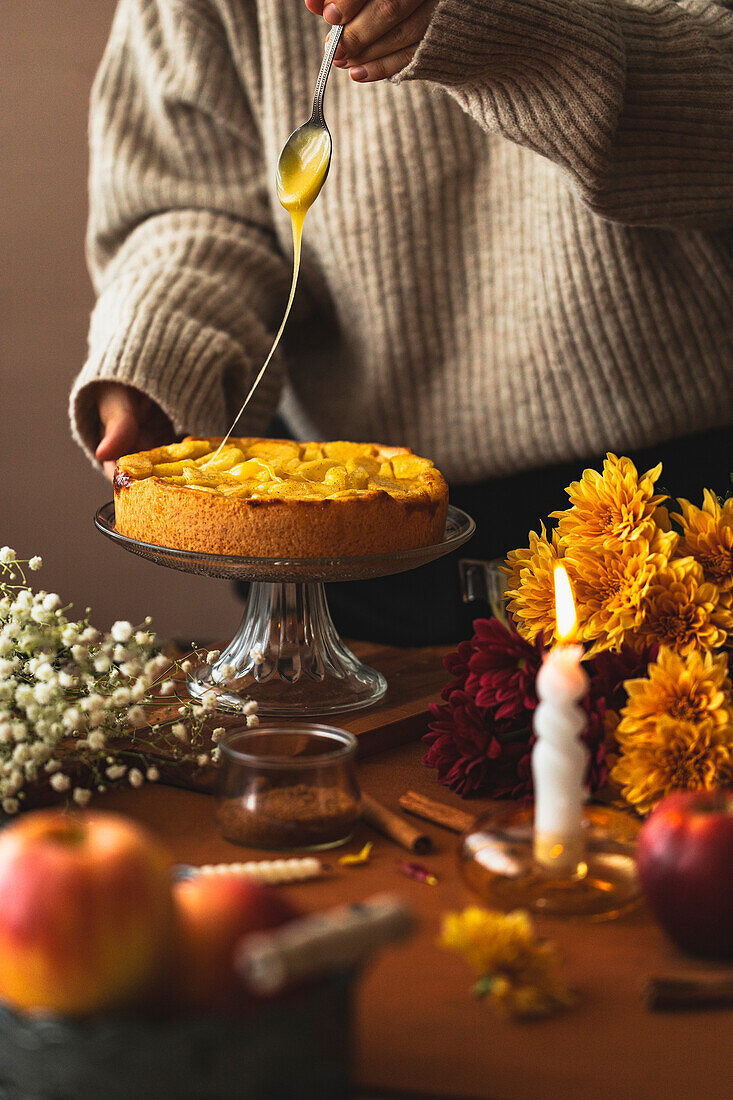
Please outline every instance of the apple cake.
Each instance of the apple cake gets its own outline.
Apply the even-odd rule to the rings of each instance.
[[[299,442],[258,438],[230,438],[220,450],[221,438],[186,438],[181,442],[119,458],[114,477],[115,515],[118,532],[138,540],[172,548],[226,555],[257,557],[316,558],[381,554],[426,546],[440,541],[444,532],[448,503],[448,486],[432,462],[405,448],[347,442]]]

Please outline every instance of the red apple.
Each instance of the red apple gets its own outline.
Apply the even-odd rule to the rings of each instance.
[[[173,909],[169,873],[170,860],[155,840],[133,822],[116,815],[95,812],[77,816],[51,810],[26,814],[0,833],[0,999],[18,1009],[87,1016],[141,1000],[162,970],[173,933]]]
[[[223,1011],[246,1007],[250,999],[234,969],[235,948],[244,935],[275,927],[294,918],[298,913],[277,890],[258,884],[241,875],[201,875],[193,879],[179,882],[173,886],[178,919],[178,931],[173,980],[177,1007],[190,1011]]]
[[[723,791],[696,791],[673,794],[661,802],[644,825],[638,839],[638,871],[642,887],[650,908],[668,934],[679,946],[693,954],[721,958],[733,957],[733,790]]]

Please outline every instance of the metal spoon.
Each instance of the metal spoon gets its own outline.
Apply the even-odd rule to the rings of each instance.
[[[278,164],[277,181],[278,195],[283,206],[292,212],[294,207],[302,206],[309,207],[317,196],[327,176],[331,161],[332,141],[323,113],[323,101],[326,85],[336,50],[343,30],[343,26],[333,26],[327,38],[325,51],[315,88],[311,117],[290,135],[281,152]],[[315,187],[306,197],[294,195],[288,187],[287,182],[304,162],[305,157],[310,160],[315,157],[318,163],[314,180]]]

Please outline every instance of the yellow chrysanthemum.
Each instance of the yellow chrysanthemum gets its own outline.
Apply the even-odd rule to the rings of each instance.
[[[560,977],[558,956],[552,943],[537,939],[528,912],[518,910],[506,914],[471,906],[460,912],[451,912],[444,915],[439,946],[461,954],[480,979],[475,991],[481,996],[489,994],[497,1008],[505,1014],[522,1017],[543,1016],[574,1003],[574,999]]]
[[[716,726],[733,726],[733,703],[726,655],[693,651],[685,658],[666,647],[661,647],[656,662],[649,665],[647,677],[627,681],[624,686],[628,696],[616,733],[618,737],[629,743],[647,736],[654,737],[660,717],[667,716],[679,721],[698,723],[709,719]]]
[[[657,532],[651,544],[645,539],[637,539],[624,545],[620,550],[602,550],[578,545],[568,551],[564,560],[571,570],[583,639],[594,642],[590,655],[605,649],[619,650],[623,642],[632,642],[637,639],[642,626],[647,593],[658,572],[666,566],[676,543],[676,535]]]
[[[529,641],[533,641],[540,630],[544,631],[544,640],[548,644],[555,639],[556,631],[554,574],[555,566],[562,558],[562,547],[555,531],[549,540],[543,524],[541,533],[529,532],[529,547],[509,552],[505,569],[509,577],[506,595],[509,610],[520,634]]]
[[[585,470],[580,481],[574,482],[566,489],[572,508],[553,513],[553,517],[559,520],[558,531],[569,547],[580,546],[591,547],[597,551],[622,549],[626,544],[640,540],[652,541],[658,525],[655,515],[659,503],[666,498],[663,494],[654,494],[654,486],[662,470],[661,464],[639,476],[635,466],[630,459],[609,453],[604,463],[602,473],[592,469]]]
[[[621,786],[624,798],[642,814],[648,813],[664,797],[671,792],[698,789],[716,789],[733,783],[733,727],[717,725],[711,717],[697,723],[662,715],[657,721],[653,733],[642,737],[619,733],[620,755],[611,772],[611,778]]]
[[[725,602],[730,604],[733,593],[733,498],[728,498],[722,506],[711,491],[705,489],[703,496],[703,508],[697,508],[684,498],[678,501],[683,514],[675,514],[673,518],[679,520],[683,530],[683,536],[679,553],[691,556],[700,563],[706,580],[716,585],[727,598]]]
[[[733,625],[733,615],[719,606],[719,589],[704,579],[702,566],[691,556],[670,560],[664,568],[659,569],[648,587],[644,601],[642,635],[647,642],[668,646],[684,656],[695,649],[713,649],[721,647],[725,643],[728,631]]]

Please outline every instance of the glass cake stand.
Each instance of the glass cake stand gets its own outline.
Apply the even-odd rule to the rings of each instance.
[[[218,694],[220,709],[237,709],[250,695],[257,699],[259,715],[286,716],[341,713],[364,708],[377,702],[386,694],[387,682],[380,673],[360,662],[339,637],[328,609],[323,583],[374,578],[411,570],[437,559],[463,545],[475,531],[474,520],[459,509],[449,506],[445,533],[441,542],[425,547],[382,555],[315,559],[259,558],[219,555],[172,549],[132,539],[116,531],[113,501],[102,506],[95,515],[95,527],[125,549],[156,564],[193,574],[250,582],[250,591],[238,632],[216,661],[199,667],[188,679],[188,692],[196,699],[213,688]]]

